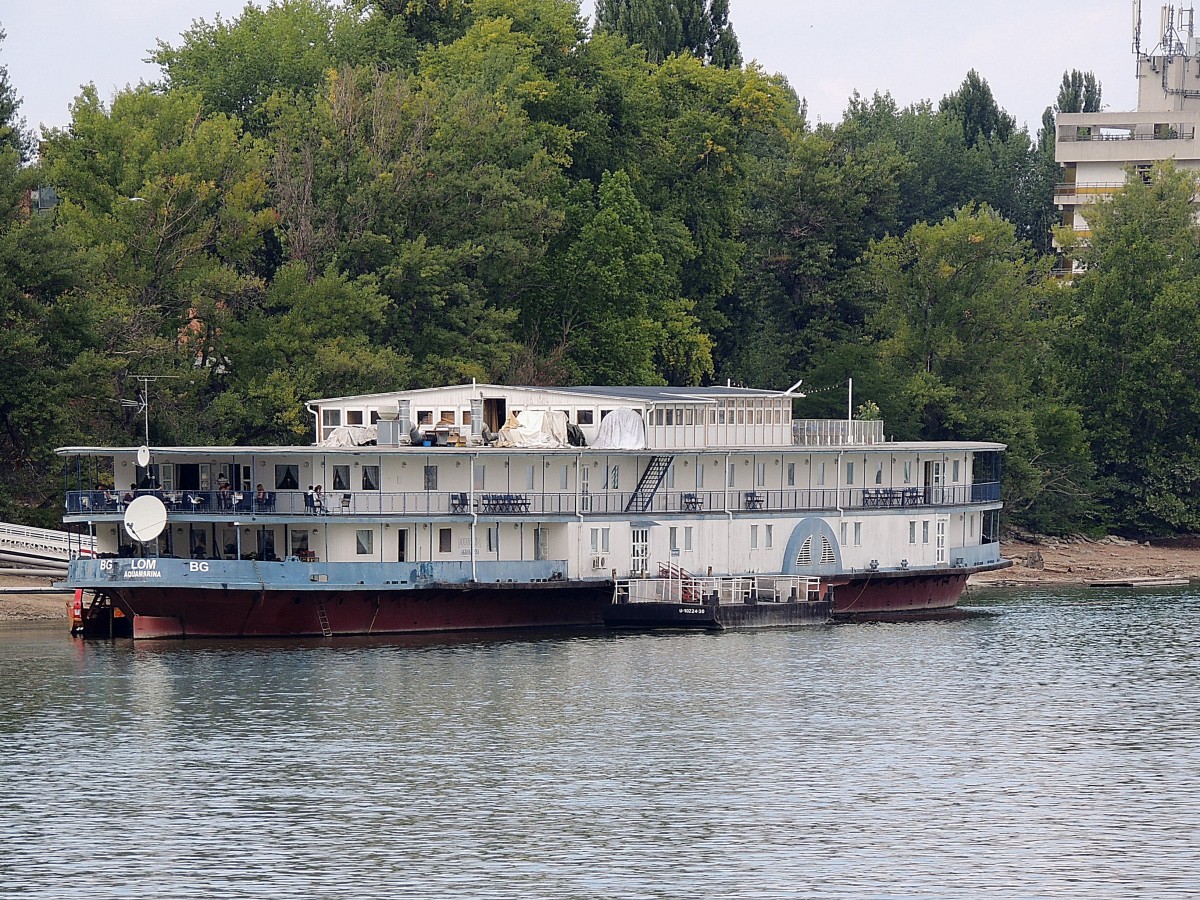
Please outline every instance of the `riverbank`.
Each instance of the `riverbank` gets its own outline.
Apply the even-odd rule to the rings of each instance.
[[[1085,585],[1102,581],[1145,578],[1177,578],[1200,579],[1200,536],[1191,536],[1140,543],[1112,536],[1097,539],[1036,537],[1031,536],[1018,540],[1002,541],[1002,556],[1014,562],[1010,568],[971,575],[968,587],[1021,586],[1044,584],[1072,584]]]
[[[0,575],[0,588],[5,589],[0,595],[0,621],[68,620],[69,616],[69,603],[73,598],[71,593],[8,593],[8,590],[23,588],[45,589],[52,586],[56,579],[50,578]]]

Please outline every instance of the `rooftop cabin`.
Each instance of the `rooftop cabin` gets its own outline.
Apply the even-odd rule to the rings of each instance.
[[[646,426],[647,449],[721,449],[747,447],[868,445],[883,442],[882,421],[792,420],[792,393],[731,387],[682,388],[676,387],[565,387],[545,388],[474,384],[316,400],[308,405],[315,418],[317,443],[338,441],[347,433],[354,443],[376,438],[380,447],[409,445],[414,427],[430,445],[485,446],[485,436],[498,433],[511,416],[526,411],[561,411],[567,422],[577,426],[590,446],[595,442],[602,420],[616,408],[634,409]],[[373,429],[356,433],[357,428]]]

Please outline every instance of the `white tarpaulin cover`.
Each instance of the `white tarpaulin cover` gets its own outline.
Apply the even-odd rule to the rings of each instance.
[[[590,444],[593,449],[631,450],[647,449],[646,433],[643,420],[636,410],[628,407],[619,407],[608,413],[601,422],[596,439]]]
[[[361,446],[377,440],[378,432],[377,426],[340,426],[332,430],[329,434],[318,446],[333,447],[344,447]]]
[[[563,412],[525,410],[516,415],[510,414],[505,424],[499,432],[497,446],[504,447],[546,449],[562,448],[568,446],[567,433],[567,417]]]

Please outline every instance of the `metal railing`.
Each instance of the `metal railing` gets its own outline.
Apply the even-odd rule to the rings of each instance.
[[[410,518],[477,515],[483,518],[626,515],[633,492],[576,493],[427,491],[403,492],[337,492],[318,499],[299,491],[268,492],[261,500],[252,492],[201,491],[137,491],[116,495],[112,492],[74,491],[66,493],[66,516],[76,520],[119,518],[133,496],[151,493],[163,500],[172,518],[231,519],[248,516],[313,517],[336,516]],[[845,509],[884,509],[993,503],[1000,500],[1000,482],[989,482],[966,485],[885,486],[769,490],[762,488],[709,491],[659,490],[641,515],[746,512],[786,512]]]

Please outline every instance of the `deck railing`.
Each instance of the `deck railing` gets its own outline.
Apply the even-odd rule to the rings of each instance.
[[[211,491],[152,491],[124,492],[73,491],[66,493],[65,516],[75,521],[119,519],[134,496],[152,493],[162,499],[171,517],[201,521],[247,517],[358,517],[421,518],[477,515],[484,519],[511,517],[610,516],[627,514],[633,492],[572,493],[562,492],[495,491],[339,492],[318,499],[297,491],[269,492],[264,500],[249,492]],[[788,512],[851,509],[872,510],[995,503],[1001,498],[998,481],[966,485],[768,489],[762,488],[709,491],[672,489],[658,491],[647,508],[637,515]]]

